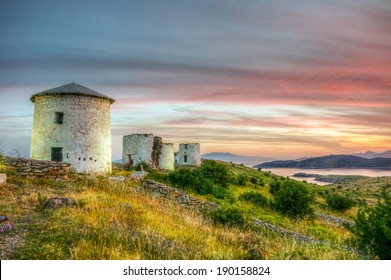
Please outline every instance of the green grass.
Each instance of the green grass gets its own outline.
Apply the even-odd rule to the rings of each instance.
[[[260,205],[238,199],[245,193],[258,193],[270,200],[274,198],[269,192],[269,183],[281,177],[238,165],[224,163],[233,179],[244,172],[249,179],[240,187],[234,179],[227,187],[232,198],[216,198],[209,195],[192,194],[202,199],[207,198],[218,202],[223,209],[233,207],[241,210],[246,221],[242,224],[225,225],[215,224],[208,215],[184,209],[173,203],[141,194],[136,191],[138,183],[134,181],[120,182],[111,181],[104,176],[98,178],[75,175],[70,181],[61,182],[39,179],[24,179],[10,174],[7,186],[2,187],[0,201],[0,213],[8,216],[13,229],[6,233],[0,234],[0,249],[9,252],[2,258],[9,259],[252,259],[256,258],[271,259],[356,259],[369,258],[353,250],[346,249],[350,244],[351,233],[347,230],[314,218],[295,219],[277,212],[268,205]],[[252,225],[251,218],[257,218],[283,228],[325,241],[325,244],[300,242]],[[315,211],[346,218],[355,217],[355,207],[343,214],[329,209],[322,195],[317,192],[335,189],[340,193],[346,193],[348,187],[344,185],[343,190],[336,187],[317,187],[309,185],[316,195]],[[74,208],[46,209],[39,208],[38,193],[43,197],[63,196],[86,202]],[[5,248],[12,237],[21,241],[10,248]],[[127,176],[128,171],[118,170],[117,175]],[[155,176],[160,179],[166,176]],[[374,191],[369,196],[375,195]]]

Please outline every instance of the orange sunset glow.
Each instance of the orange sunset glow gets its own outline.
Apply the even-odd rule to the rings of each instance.
[[[9,153],[16,152],[28,157],[32,122],[33,106],[28,98],[34,93],[74,81],[104,94],[116,100],[111,109],[113,144],[113,159],[121,158],[122,136],[134,133],[154,133],[173,143],[200,142],[202,153],[221,152],[281,159],[372,151],[379,152],[391,149],[391,32],[391,7],[388,1],[344,0],[340,1],[254,1],[193,1],[154,5],[148,2],[119,1],[114,5],[99,3],[90,6],[87,1],[77,4],[82,13],[76,13],[65,3],[59,2],[56,9],[72,16],[72,21],[55,15],[52,6],[34,2],[25,7],[21,1],[4,2],[0,3],[0,149]]]

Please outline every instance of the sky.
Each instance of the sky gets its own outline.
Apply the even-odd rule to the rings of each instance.
[[[391,2],[387,0],[261,1],[202,0],[140,1],[112,0],[108,1],[0,0],[0,148],[3,152],[29,156],[29,151],[34,105],[29,99],[32,94],[72,82],[78,83],[117,100],[111,107],[111,116],[114,159],[121,158],[122,136],[135,133],[151,133],[163,137],[164,142],[184,143],[200,142],[202,153],[227,152],[243,155],[285,159],[333,154],[346,154],[370,150],[378,152],[391,149]]]

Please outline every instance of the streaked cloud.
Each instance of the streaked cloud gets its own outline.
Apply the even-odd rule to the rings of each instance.
[[[282,158],[317,154],[390,149],[391,141],[389,118],[391,111],[391,8],[387,0],[274,1],[147,1],[138,2],[128,1],[29,1],[0,1],[0,148],[12,149],[16,138],[24,151],[28,151],[33,106],[29,101],[29,96],[36,92],[74,81],[117,99],[112,108],[112,120],[114,155],[119,158],[123,134],[150,132],[161,135],[170,142],[197,141],[202,143],[203,151],[224,151],[265,156]]]

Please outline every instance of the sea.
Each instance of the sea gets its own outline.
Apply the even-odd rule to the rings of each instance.
[[[287,176],[293,179],[301,181],[306,181],[310,183],[314,183],[320,185],[327,185],[331,183],[316,181],[315,178],[305,178],[293,177],[293,174],[298,173],[318,174],[323,175],[356,175],[372,177],[376,177],[391,176],[391,170],[377,169],[345,169],[341,168],[335,169],[310,169],[288,168],[262,168],[262,171],[269,171],[274,174],[285,177]]]

